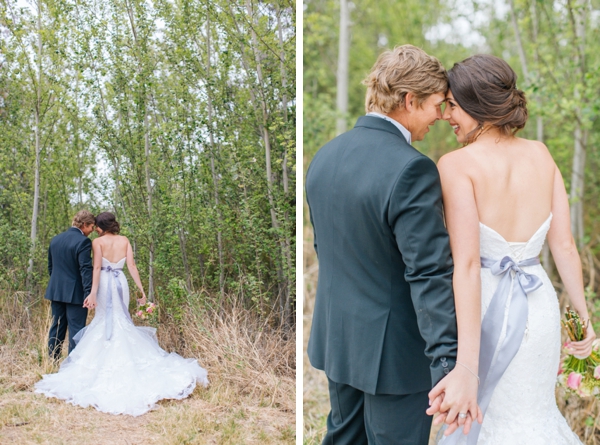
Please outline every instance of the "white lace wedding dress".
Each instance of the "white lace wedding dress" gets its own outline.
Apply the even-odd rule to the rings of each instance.
[[[484,417],[477,443],[481,445],[555,445],[581,444],[580,440],[571,430],[556,406],[555,392],[560,356],[560,316],[557,296],[552,284],[542,266],[538,264],[531,266],[521,266],[522,270],[541,279],[542,286],[527,295],[528,315],[525,333],[517,352],[496,386]],[[509,255],[516,263],[539,256],[552,219],[551,214],[528,242],[516,243],[508,242],[494,230],[480,223],[480,257],[497,261]],[[493,275],[490,268],[482,267],[481,273],[482,291],[482,320],[500,282],[501,277]],[[507,310],[513,295],[511,288],[500,338],[500,343],[505,339]],[[460,432],[458,444],[467,444],[467,437]],[[442,440],[442,444],[455,441]]]
[[[83,407],[91,406],[106,413],[139,416],[154,408],[159,399],[183,399],[192,393],[197,383],[206,386],[208,382],[206,370],[200,367],[196,359],[185,359],[175,353],[168,353],[159,347],[153,327],[135,327],[127,310],[129,302],[129,291],[126,279],[122,271],[126,258],[114,264],[103,258],[98,291],[96,312],[91,324],[78,333],[79,340],[76,347],[62,364],[58,373],[46,375],[35,386],[35,392],[58,398]]]

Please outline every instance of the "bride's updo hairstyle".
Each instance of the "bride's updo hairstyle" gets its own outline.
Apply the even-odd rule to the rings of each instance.
[[[471,143],[475,139],[485,122],[486,123],[498,128],[503,136],[511,136],[524,127],[528,118],[527,103],[524,92],[518,89],[516,85],[517,75],[505,61],[492,55],[479,54],[468,58],[461,62],[455,64],[448,72],[449,87],[456,102],[471,117],[480,124],[468,137]]]
[[[119,222],[117,222],[114,214],[109,212],[103,212],[96,216],[96,226],[103,230],[105,233],[119,234],[120,230]]]

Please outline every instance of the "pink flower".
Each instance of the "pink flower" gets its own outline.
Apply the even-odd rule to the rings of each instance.
[[[147,313],[152,313],[153,311],[153,307],[148,307],[146,310]]]
[[[581,397],[588,397],[592,395],[591,391],[588,389],[582,386],[577,390],[578,395]]]
[[[594,371],[594,378],[600,380],[600,366],[597,366]]]
[[[571,372],[568,377],[567,382],[567,386],[572,389],[576,390],[580,387],[582,379],[582,375],[578,373],[574,372]]]
[[[138,311],[136,314],[138,317],[142,317],[143,313],[142,311]]]

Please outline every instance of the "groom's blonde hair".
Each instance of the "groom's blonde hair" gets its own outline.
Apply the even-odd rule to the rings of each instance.
[[[94,215],[90,212],[86,210],[80,210],[74,217],[72,223],[73,227],[81,228],[86,224],[95,224],[95,219]]]
[[[418,108],[431,94],[438,93],[445,94],[448,88],[448,79],[446,71],[438,59],[429,55],[419,48],[407,44],[386,51],[380,55],[368,76],[362,83],[367,86],[365,105],[366,112],[376,112],[388,114],[398,107],[404,105],[406,95],[409,91],[415,95]]]

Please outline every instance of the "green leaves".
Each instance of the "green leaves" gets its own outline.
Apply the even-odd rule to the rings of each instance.
[[[73,213],[84,206],[95,212],[113,210],[134,247],[138,268],[146,287],[152,271],[157,298],[171,298],[166,307],[175,308],[183,288],[192,299],[201,294],[219,304],[219,276],[223,274],[226,294],[265,315],[278,305],[279,289],[284,285],[293,290],[294,270],[286,266],[281,247],[294,231],[295,214],[289,210],[290,196],[283,191],[283,168],[287,165],[288,189],[295,191],[295,109],[288,104],[294,99],[295,38],[293,5],[277,10],[271,4],[257,3],[250,18],[245,1],[156,1],[151,4],[140,0],[92,2],[42,0],[44,78],[41,88],[46,114],[42,123],[43,158],[41,172],[39,229],[35,263],[38,293],[43,291],[46,262],[44,253],[52,236],[68,227]],[[0,0],[0,19],[10,23],[12,36],[1,43],[7,62],[0,66],[0,92],[10,92],[0,109],[0,147],[0,226],[15,234],[13,244],[0,251],[0,280],[5,274],[3,266],[26,267],[29,245],[18,234],[27,234],[31,222],[34,140],[32,129],[36,73],[28,61],[35,50],[35,14],[28,9],[13,19]],[[260,129],[264,119],[256,98],[265,99],[266,126],[271,134],[273,207],[281,225],[277,231],[271,229],[271,214],[265,170],[265,151]],[[275,13],[282,15],[285,55],[283,70],[280,64],[278,33],[274,25]],[[258,37],[256,50],[262,54],[258,61],[250,55],[249,24],[253,23]],[[206,19],[210,18],[211,67],[208,71]],[[214,108],[211,126],[208,117],[209,94]],[[281,92],[287,92],[288,109],[283,110]],[[219,261],[218,233],[221,237],[222,265]],[[263,72],[263,83],[255,76],[259,66]],[[213,155],[216,182],[209,167]],[[278,265],[284,264],[284,275],[278,274]],[[216,144],[210,149],[209,130]],[[215,188],[220,194],[218,205],[214,199]]]

